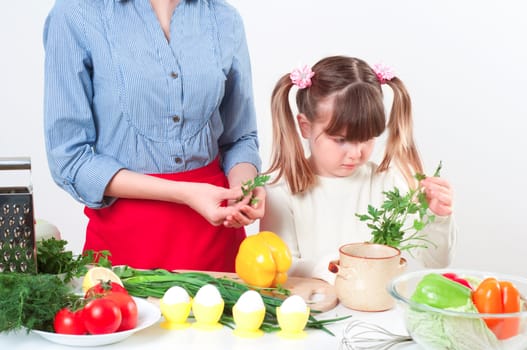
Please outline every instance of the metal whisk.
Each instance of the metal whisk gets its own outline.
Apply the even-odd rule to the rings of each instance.
[[[398,344],[413,341],[411,337],[407,335],[401,335],[393,333],[377,325],[359,320],[353,320],[348,325],[344,331],[343,337],[341,341],[340,348],[342,350],[387,350]]]

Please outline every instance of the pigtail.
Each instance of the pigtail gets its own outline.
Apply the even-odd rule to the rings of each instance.
[[[413,124],[411,106],[411,99],[402,81],[396,77],[384,82],[392,88],[394,94],[392,106],[388,123],[388,135],[384,157],[379,166],[378,171],[386,171],[392,161],[396,164],[402,172],[410,187],[415,187],[417,184],[413,174],[418,173],[423,173],[423,166],[416,147],[413,136]]]
[[[293,84],[292,84],[289,73],[280,79],[273,90],[271,102],[271,112],[273,121],[272,125],[273,131],[273,139],[271,159],[271,164],[267,174],[277,171],[276,176],[271,183],[276,183],[284,175],[292,193],[295,194],[302,192],[313,185],[316,181],[316,177],[311,168],[306,158],[303,146],[299,135],[294,117],[289,104],[289,93]]]

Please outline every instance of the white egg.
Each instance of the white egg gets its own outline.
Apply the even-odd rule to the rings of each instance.
[[[253,290],[249,290],[244,292],[236,302],[236,306],[239,311],[246,312],[251,312],[260,310],[265,308],[261,295],[257,292]]]
[[[281,303],[280,309],[282,313],[302,312],[306,312],[307,306],[303,298],[297,295],[293,295],[286,298],[282,304]]]
[[[189,295],[185,289],[179,286],[173,286],[167,290],[163,296],[163,301],[164,303],[169,305],[181,303],[185,303],[190,301],[190,299]]]
[[[222,298],[220,293],[217,288],[217,287],[211,284],[206,284],[199,289],[194,299],[194,302],[201,304],[205,306],[213,306],[218,304],[222,302]]]

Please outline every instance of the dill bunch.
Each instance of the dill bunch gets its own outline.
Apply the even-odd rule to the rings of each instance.
[[[0,332],[8,332],[26,328],[27,331],[34,329],[49,331],[53,331],[53,320],[56,313],[63,307],[72,305],[80,297],[72,293],[70,289],[60,278],[55,275],[45,274],[30,274],[24,273],[10,272],[8,273],[0,273]]]

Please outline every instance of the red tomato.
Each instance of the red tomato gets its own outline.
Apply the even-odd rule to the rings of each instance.
[[[59,310],[55,316],[53,324],[55,332],[61,334],[82,335],[87,333],[86,326],[85,328],[82,312],[82,310],[77,311],[73,311],[67,308],[62,308],[64,309]]]
[[[85,294],[85,299],[89,299],[95,297],[108,294],[110,292],[120,292],[128,294],[127,290],[122,286],[116,282],[108,281],[100,281],[100,282],[87,290]]]
[[[84,306],[83,313],[84,323],[89,334],[103,334],[115,332],[120,326],[122,318],[121,312],[119,306],[114,301],[104,298],[93,299]]]
[[[105,299],[109,299],[115,302],[119,306],[122,316],[122,320],[118,331],[130,330],[136,327],[138,318],[138,309],[136,303],[133,298],[129,295],[125,293],[115,292],[111,292],[104,296]]]

